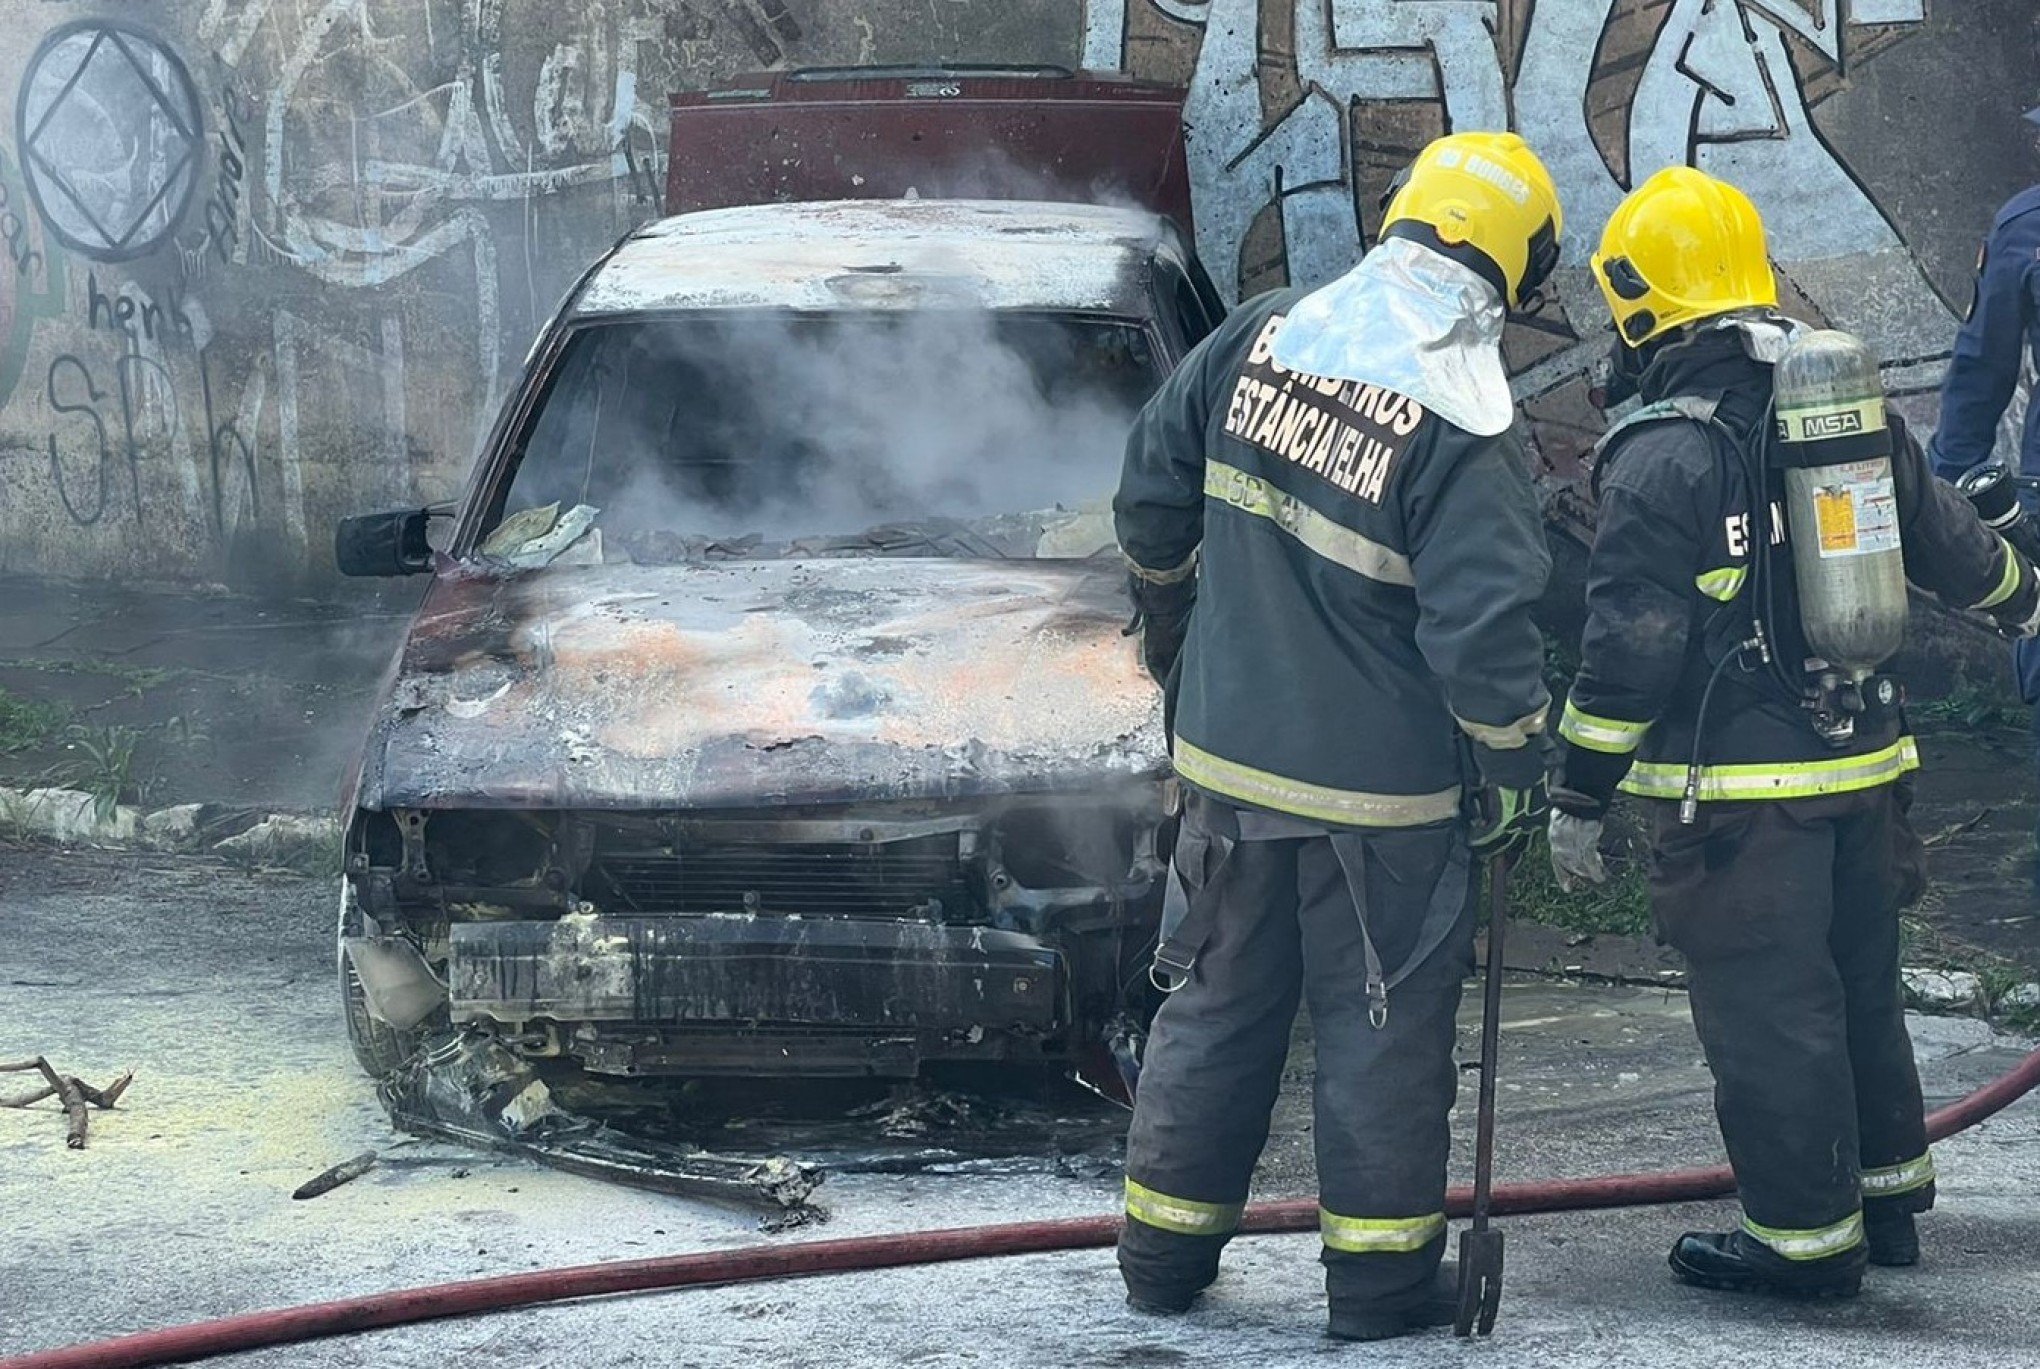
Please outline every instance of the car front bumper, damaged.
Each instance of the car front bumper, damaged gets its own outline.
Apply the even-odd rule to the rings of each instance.
[[[448,980],[454,1022],[573,1024],[558,1045],[593,1071],[614,1075],[756,1073],[913,1075],[926,1058],[964,1059],[1005,1056],[1016,1042],[1039,1043],[1071,1022],[1065,955],[1027,933],[927,923],[721,915],[613,917],[583,911],[554,920],[464,923],[451,929]]]
[[[348,854],[356,923],[342,943],[370,1016],[397,1033],[483,1029],[529,1059],[566,1060],[601,1076],[745,1074],[912,1076],[928,1061],[1059,1060],[1095,1044],[1110,1020],[1138,1010],[1124,996],[1155,931],[1164,869],[1157,842],[1169,801],[1163,784],[1129,783],[1112,795],[1048,800],[1036,795],[964,806],[735,816],[461,811],[358,814]]]

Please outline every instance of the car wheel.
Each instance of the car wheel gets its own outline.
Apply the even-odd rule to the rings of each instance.
[[[343,946],[346,938],[365,935],[365,920],[355,900],[350,883],[343,876],[335,947],[342,1008],[352,1051],[364,1072],[378,1080],[396,1071],[415,1055],[424,1037],[420,1031],[400,1032],[374,1017],[368,1009],[365,991]]]

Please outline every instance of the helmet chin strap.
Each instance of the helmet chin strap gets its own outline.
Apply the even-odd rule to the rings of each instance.
[[[1607,355],[1593,370],[1589,392],[1589,402],[1598,410],[1605,412],[1635,397],[1639,393],[1641,377],[1648,364],[1648,358],[1644,350],[1632,347],[1617,335],[1613,338]]]
[[[1541,313],[1548,302],[1547,297],[1541,289],[1530,289],[1515,306],[1507,310],[1509,320],[1513,322],[1526,322]]]

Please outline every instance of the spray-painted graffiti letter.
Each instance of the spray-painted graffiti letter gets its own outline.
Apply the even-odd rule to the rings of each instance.
[[[174,441],[180,422],[179,407],[169,370],[154,358],[131,352],[121,356],[116,364],[116,376],[120,391],[126,451],[137,524],[143,519],[139,476],[140,452],[135,430],[137,392],[134,378],[137,369],[146,368],[156,376],[156,391],[164,401],[163,407],[155,407],[166,441]]]
[[[244,159],[246,147],[240,121],[244,111],[239,94],[230,87],[224,93],[221,105],[224,126],[217,133],[217,156],[219,172],[213,192],[206,201],[205,217],[207,232],[215,254],[222,264],[230,263],[240,242],[239,217],[245,168]]]
[[[198,359],[206,426],[209,437],[213,524],[216,535],[225,536],[224,467],[230,444],[238,450],[238,458],[245,477],[251,513],[259,518],[260,506],[257,490],[255,456],[250,444],[240,433],[238,420],[230,419],[223,423],[216,422],[207,355],[200,351]]]
[[[52,409],[58,414],[81,413],[89,417],[95,428],[98,446],[96,463],[96,498],[89,510],[83,510],[73,501],[69,492],[55,434],[49,434],[48,443],[52,479],[65,510],[79,526],[91,526],[103,516],[107,502],[107,465],[110,455],[105,424],[94,406],[106,395],[98,390],[87,368],[75,355],[63,354],[51,361],[46,380],[46,397]],[[65,403],[57,397],[57,377],[59,370],[67,365],[76,371],[85,388],[86,403]]]

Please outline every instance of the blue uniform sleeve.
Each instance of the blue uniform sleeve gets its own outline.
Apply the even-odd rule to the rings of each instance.
[[[1931,447],[1935,475],[1951,480],[1991,457],[1999,422],[2016,390],[2028,334],[2035,324],[2032,288],[2037,255],[2040,251],[2040,212],[2026,212],[2002,221],[1985,245],[1971,310],[1957,337],[1942,393],[1940,423]]]

